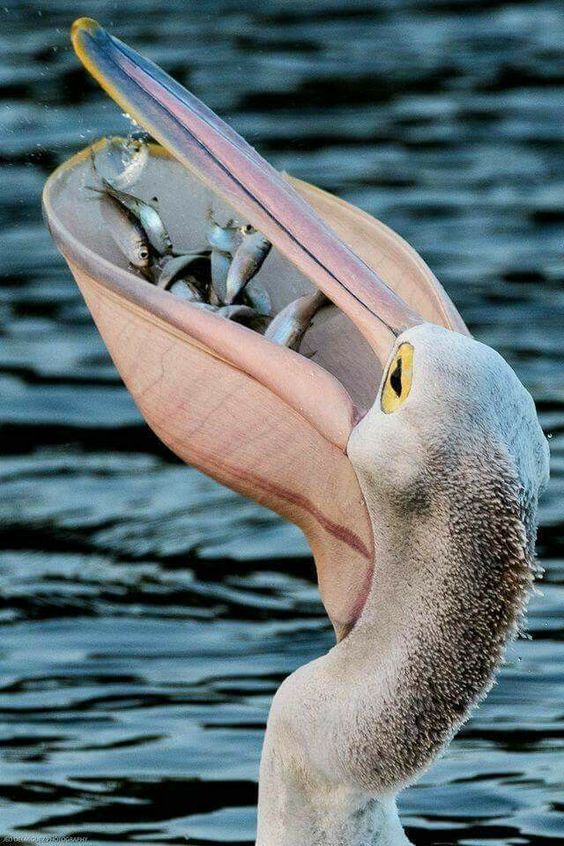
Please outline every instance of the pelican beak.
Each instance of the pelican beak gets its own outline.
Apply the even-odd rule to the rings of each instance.
[[[410,307],[341,240],[287,181],[238,135],[202,103],[154,64],[108,33],[93,20],[82,17],[72,27],[73,46],[82,63],[121,108],[261,232],[336,305],[353,321],[375,349],[381,349],[383,337],[390,343],[389,332],[395,335],[423,321],[423,317]]]
[[[321,596],[340,639],[357,621],[372,583],[373,537],[366,506],[354,471],[346,453],[348,439],[360,413],[341,380],[317,364],[245,328],[198,309],[137,278],[109,255],[95,207],[84,188],[87,155],[82,154],[61,167],[48,179],[43,198],[45,216],[54,239],[67,260],[124,382],[153,431],[182,459],[235,490],[262,503],[299,525],[308,537],[315,559]],[[107,33],[94,21],[82,18],[73,25],[72,41],[80,60],[114,100],[213,192],[267,237],[281,254],[343,311],[376,353],[371,384],[379,381],[378,361],[386,358],[397,334],[425,319],[382,280],[303,198],[304,193],[323,205],[315,193],[281,176],[217,116],[156,66]],[[397,248],[415,269],[422,262],[410,248],[387,230],[382,239],[387,257]],[[439,303],[445,323],[456,324],[458,314],[446,296]],[[370,219],[353,210],[352,219],[359,243]],[[337,224],[346,205],[335,200]],[[339,357],[348,357],[336,338]]]

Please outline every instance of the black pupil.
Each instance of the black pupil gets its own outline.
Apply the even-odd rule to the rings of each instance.
[[[390,384],[392,388],[399,398],[401,396],[402,386],[401,375],[402,377],[402,362],[399,358],[393,371],[390,376]]]

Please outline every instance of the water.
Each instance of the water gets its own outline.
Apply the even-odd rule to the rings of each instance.
[[[327,649],[333,640],[317,596],[307,546],[297,530],[179,464],[145,427],[113,368],[68,272],[41,223],[38,194],[51,168],[95,137],[128,126],[113,104],[89,81],[69,48],[68,26],[79,13],[93,15],[156,60],[227,118],[279,167],[331,190],[389,222],[422,253],[458,304],[476,337],[500,349],[536,398],[543,427],[552,436],[553,478],[540,510],[539,550],[546,572],[542,592],[532,603],[529,626],[533,638],[514,645],[496,688],[437,765],[400,798],[408,833],[417,844],[551,844],[563,837],[563,582],[564,425],[561,100],[558,88],[564,25],[557,3],[332,0],[186,3],[142,0],[30,3],[3,1],[0,11],[1,146],[0,215],[3,231],[0,296],[1,560],[0,832],[24,843],[75,836],[94,844],[250,844],[254,835],[257,771],[263,729],[271,697],[285,674]]]

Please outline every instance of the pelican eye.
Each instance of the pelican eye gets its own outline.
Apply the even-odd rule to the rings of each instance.
[[[413,346],[408,343],[402,343],[398,348],[389,365],[384,382],[381,395],[381,408],[386,413],[391,413],[397,410],[404,402],[410,392],[412,381],[413,355]]]

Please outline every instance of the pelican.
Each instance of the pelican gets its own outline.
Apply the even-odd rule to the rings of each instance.
[[[305,183],[280,175],[210,110],[157,67],[87,18],[73,25],[72,40],[80,60],[121,108],[166,148],[153,147],[135,193],[148,198],[155,195],[176,239],[196,235],[209,210],[242,218],[272,241],[273,249],[261,273],[277,312],[297,297],[319,290],[334,304],[317,315],[307,336],[312,355],[302,355],[168,294],[133,273],[105,232],[98,205],[88,191],[89,151],[74,157],[51,176],[44,191],[44,210],[51,233],[69,265],[121,375],[152,429],[177,455],[223,483],[294,521],[307,535],[315,560],[321,597],[336,634],[334,647],[284,680],[271,705],[260,767],[257,846],[400,846],[408,843],[396,811],[396,796],[432,763],[490,687],[507,642],[518,631],[534,572],[535,517],[538,497],[548,477],[548,450],[530,396],[501,355],[471,337],[454,305],[419,256],[397,235],[367,215]]]

